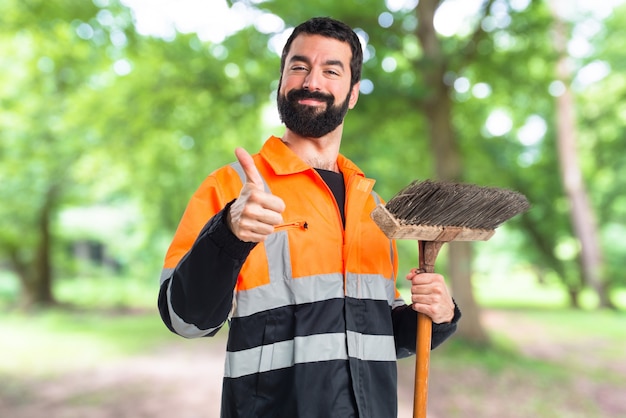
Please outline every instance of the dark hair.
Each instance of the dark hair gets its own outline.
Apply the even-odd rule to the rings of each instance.
[[[352,51],[352,55],[350,63],[351,75],[351,86],[353,86],[360,80],[363,58],[363,54],[360,41],[355,32],[346,24],[337,20],[327,17],[315,17],[297,26],[288,39],[282,51],[280,71],[283,72],[286,58],[289,52],[292,42],[298,35],[302,34],[319,35],[331,38],[348,43]]]

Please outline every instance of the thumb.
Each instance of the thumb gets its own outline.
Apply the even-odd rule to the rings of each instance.
[[[255,165],[252,157],[245,149],[241,148],[235,148],[235,154],[244,171],[246,178],[246,183],[250,183],[262,189],[264,188],[263,180],[258,170]]]

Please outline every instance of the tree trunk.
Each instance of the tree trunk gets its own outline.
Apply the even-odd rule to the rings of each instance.
[[[52,271],[51,248],[52,239],[51,234],[51,217],[54,212],[53,207],[56,200],[56,188],[53,186],[50,190],[47,198],[41,212],[39,222],[39,231],[40,241],[36,252],[35,267],[36,277],[34,289],[35,293],[34,298],[35,303],[39,305],[53,305],[55,302],[52,292]]]
[[[485,345],[489,343],[489,338],[480,320],[480,309],[475,299],[472,287],[472,271],[471,267],[472,253],[472,246],[467,242],[453,242],[448,244],[449,263],[449,275],[454,292],[454,296],[456,301],[463,313],[463,319],[459,324],[459,333],[462,337],[476,345]],[[461,292],[456,290],[461,288]]]
[[[594,213],[590,204],[579,163],[576,144],[575,102],[570,85],[572,75],[567,54],[568,31],[565,22],[561,19],[559,11],[560,0],[552,0],[551,4],[554,18],[553,44],[559,56],[556,70],[558,79],[564,85],[564,92],[556,98],[558,154],[560,163],[562,182],[570,203],[570,216],[574,232],[581,245],[581,262],[584,281],[592,287],[599,296],[600,307],[613,307],[602,279],[603,258],[600,245]]]
[[[569,300],[570,306],[575,309],[580,309],[581,307],[579,301],[579,297],[580,293],[578,289],[576,288],[570,287],[567,291],[568,296]]]
[[[444,83],[444,76],[447,69],[447,63],[434,27],[434,14],[441,0],[420,0],[417,7],[418,21],[417,35],[424,52],[424,66],[417,70],[422,72],[428,85],[432,90],[421,106],[427,119],[430,143],[434,154],[437,179],[456,181],[461,178],[462,168],[461,159],[451,121],[452,103],[448,86]],[[470,243],[466,242],[447,243],[449,258],[448,273],[454,296],[463,312],[463,320],[460,324],[458,332],[461,337],[476,344],[488,344],[488,338],[480,319],[480,310],[474,299],[471,278],[472,263]]]
[[[56,200],[56,187],[51,185],[39,214],[39,219],[37,225],[38,242],[33,253],[29,257],[28,252],[20,252],[18,248],[11,252],[11,264],[20,281],[21,289],[19,305],[23,309],[30,309],[34,307],[50,306],[56,303],[52,291],[51,237],[51,218]]]

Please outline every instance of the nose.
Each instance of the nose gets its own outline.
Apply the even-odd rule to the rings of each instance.
[[[321,90],[321,78],[320,80],[321,74],[313,69],[309,71],[309,72],[305,78],[303,84],[303,89],[311,91],[317,91]]]

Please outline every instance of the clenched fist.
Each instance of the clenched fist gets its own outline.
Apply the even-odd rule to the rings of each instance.
[[[262,178],[250,154],[242,148],[236,148],[235,154],[244,171],[246,179],[239,196],[230,208],[227,218],[228,224],[231,230],[241,241],[250,242],[261,242],[274,232],[274,227],[283,222],[282,213],[285,209],[285,204],[282,199],[265,191]]]

